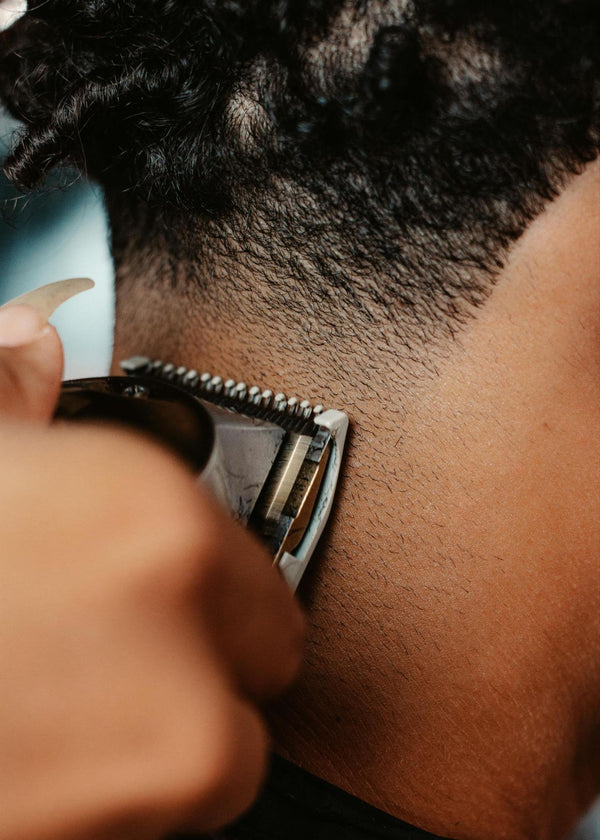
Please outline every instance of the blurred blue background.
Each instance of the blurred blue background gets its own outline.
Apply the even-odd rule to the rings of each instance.
[[[4,178],[0,175],[0,274],[0,304],[28,290],[49,282],[76,276],[90,276],[96,283],[96,288],[64,304],[52,319],[61,334],[65,348],[65,379],[86,375],[102,375],[108,371],[110,361],[114,315],[113,275],[106,221],[101,193],[98,188],[74,177],[71,186],[58,188],[58,180],[48,182],[43,189],[26,198],[20,197]],[[571,840],[600,840],[600,802],[582,824]],[[15,125],[0,113],[0,160],[8,148]]]
[[[24,292],[50,282],[76,276],[92,277],[97,287],[64,304],[51,319],[61,335],[65,349],[65,379],[86,375],[100,375],[108,371],[111,352],[113,319],[113,275],[105,216],[100,189],[74,177],[71,186],[58,188],[58,178],[49,180],[43,188],[31,196],[23,197],[0,174],[0,304]],[[15,124],[0,113],[0,160],[5,156]],[[65,177],[63,173],[60,184],[64,183]]]
[[[571,840],[600,840],[600,802],[592,810],[586,819],[583,820],[580,827]]]

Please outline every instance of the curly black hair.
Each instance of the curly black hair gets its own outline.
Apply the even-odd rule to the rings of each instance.
[[[29,14],[4,35],[0,43],[0,96],[25,127],[4,171],[20,187],[32,187],[56,164],[72,163],[104,185],[111,214],[117,263],[131,247],[146,247],[154,229],[173,246],[177,231],[203,228],[202,259],[209,261],[237,242],[241,258],[272,264],[273,272],[322,297],[332,285],[356,305],[364,306],[365,289],[371,303],[448,323],[484,299],[509,246],[571,176],[599,154],[600,140],[600,8],[598,0],[355,0],[31,0]]]

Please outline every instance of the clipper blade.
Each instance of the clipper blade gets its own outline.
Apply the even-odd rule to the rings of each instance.
[[[340,470],[348,423],[347,414],[293,397],[239,381],[136,355],[120,364],[124,373],[137,381],[159,380],[181,389],[195,397],[208,408],[212,406],[217,429],[214,454],[201,476],[238,517],[244,521],[263,539],[289,585],[295,590],[306,568],[330,514]],[[275,453],[267,458],[254,449],[257,429],[267,432],[267,427],[279,435]],[[226,413],[239,415],[240,420],[232,425],[222,418]],[[258,470],[264,476],[258,484],[250,476],[256,476]]]

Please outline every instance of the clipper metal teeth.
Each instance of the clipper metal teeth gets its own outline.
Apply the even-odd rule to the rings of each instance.
[[[261,389],[257,386],[252,386],[248,392],[248,399],[253,405],[257,405],[260,403],[261,393]]]
[[[308,400],[303,400],[300,404],[300,413],[303,418],[308,419],[312,415],[313,411],[311,404]]]
[[[238,382],[234,389],[234,397],[239,401],[245,400],[247,392],[247,388],[246,383],[242,382]]]
[[[163,366],[162,373],[162,377],[172,382],[175,377],[175,372],[176,370],[174,365],[169,363]]]
[[[186,368],[179,368],[184,371],[181,378],[182,384],[186,387],[190,388],[194,388],[198,385],[199,379],[199,375],[195,370],[191,370],[186,372]]]
[[[211,391],[217,395],[221,393],[223,389],[223,382],[221,376],[213,376],[210,383]]]
[[[249,388],[244,381],[238,382],[232,379],[223,380],[220,376],[214,376],[209,372],[199,373],[195,370],[141,356],[136,356],[121,362],[121,369],[129,376],[147,376],[165,379],[186,389],[201,398],[238,412],[280,424],[290,431],[311,433],[314,428],[314,418],[325,410],[321,404],[313,408],[310,402],[294,396],[289,399],[283,392],[275,394],[269,389],[263,390],[255,385]]]

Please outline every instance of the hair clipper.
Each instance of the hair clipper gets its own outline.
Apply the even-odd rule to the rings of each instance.
[[[82,379],[63,383],[56,419],[82,421],[111,420],[140,430],[162,442],[183,458],[235,518],[250,527],[266,543],[274,562],[292,589],[296,590],[330,514],[337,484],[348,426],[347,414],[267,391],[231,380],[136,356],[121,363],[125,376]]]

